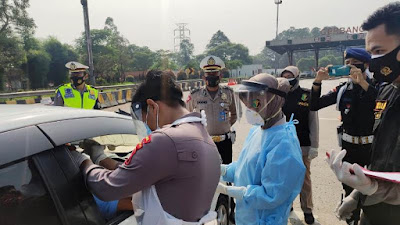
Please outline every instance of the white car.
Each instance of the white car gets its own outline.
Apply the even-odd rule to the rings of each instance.
[[[85,187],[81,173],[78,167],[71,157],[70,152],[66,144],[71,143],[76,144],[87,138],[92,138],[107,146],[107,154],[118,160],[123,160],[139,141],[131,117],[109,112],[94,110],[84,110],[60,107],[28,105],[0,105],[0,224],[5,225],[24,224],[28,225],[41,224],[64,225],[71,224],[103,225],[126,224],[136,224],[132,211],[120,212],[116,217],[106,221],[101,215],[90,192]],[[229,200],[226,196],[216,193],[211,207],[217,209],[219,225],[228,225]]]

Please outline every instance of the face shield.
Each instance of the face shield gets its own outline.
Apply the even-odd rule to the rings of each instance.
[[[140,140],[148,136],[151,132],[151,131],[148,127],[143,121],[142,113],[143,108],[143,104],[139,102],[137,102],[131,104],[131,113],[134,125],[136,127],[137,133],[138,136]]]
[[[253,125],[264,125],[264,118],[260,115],[264,115],[270,102],[278,95],[282,97],[286,97],[286,93],[273,88],[269,88],[267,85],[260,83],[248,81],[243,81],[241,85],[237,85],[237,86],[234,90],[234,97],[236,104],[236,111],[241,113],[237,113],[239,122],[244,112],[244,114],[248,122]],[[274,94],[267,100],[267,92]],[[241,105],[243,104],[243,110]]]

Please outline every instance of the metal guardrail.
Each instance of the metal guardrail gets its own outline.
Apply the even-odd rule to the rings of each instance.
[[[30,91],[23,92],[5,93],[0,93],[0,99],[11,99],[21,97],[29,97],[38,96],[51,95],[55,94],[55,88],[51,90]],[[96,89],[97,89],[101,92],[109,90],[112,90],[117,89],[115,90],[124,89],[130,89],[138,85],[139,84],[128,84],[126,85],[121,85],[101,86],[97,86]],[[202,81],[201,79],[193,79],[195,80],[191,80],[177,81],[177,83],[186,83]]]

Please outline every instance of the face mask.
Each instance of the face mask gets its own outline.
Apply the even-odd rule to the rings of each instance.
[[[254,111],[247,108],[245,114],[247,122],[252,125],[262,126],[264,125],[264,121],[260,114]]]
[[[363,73],[364,73],[366,69],[364,63],[360,64],[353,64],[353,66],[354,66],[361,70],[362,72]]]
[[[71,79],[73,84],[75,87],[80,85],[84,82],[83,77],[78,77],[74,76],[69,78]]]
[[[372,55],[371,58],[372,58],[370,63],[369,70],[374,73],[374,78],[379,82],[387,82],[392,83],[400,74],[400,63],[397,59],[397,55],[400,50],[400,46],[399,46],[391,52],[386,54],[387,55]]]
[[[206,77],[207,85],[207,86],[211,87],[215,87],[219,85],[220,81],[220,77],[218,76],[217,76],[211,75],[213,76],[208,76]]]
[[[151,134],[152,132],[148,125],[146,123],[145,125],[147,136]]]
[[[288,80],[290,85],[292,86],[290,87],[294,87],[298,82],[298,79],[296,78],[289,78]]]
[[[160,129],[159,124],[159,107],[156,103],[157,107],[156,123],[156,130],[159,130]],[[146,129],[148,133],[150,130],[150,134],[152,132],[148,125],[148,121],[147,123],[148,120],[149,106],[147,106],[146,120],[145,124],[147,128]]]
[[[245,114],[247,122],[252,125],[263,126],[265,123],[264,119],[263,119],[259,113],[248,108],[246,108],[246,110]],[[267,103],[264,107],[259,110],[259,112],[261,112],[267,107],[270,102],[274,99],[275,95],[271,98],[271,100],[267,102]]]

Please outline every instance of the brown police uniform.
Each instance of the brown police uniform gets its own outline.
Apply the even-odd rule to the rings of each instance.
[[[217,146],[223,162],[223,164],[228,164],[232,162],[232,144],[230,128],[236,121],[237,117],[235,103],[233,95],[233,91],[229,86],[220,86],[213,99],[206,87],[199,88],[192,91],[187,100],[187,107],[190,112],[201,112],[201,109],[205,111],[207,118],[207,129]]]
[[[136,146],[128,159],[114,171],[105,169],[96,165],[91,165],[83,170],[87,185],[92,192],[101,199],[107,201],[125,198],[154,184],[163,209],[174,217],[187,221],[196,222],[208,212],[220,177],[220,162],[216,147],[204,126],[199,122],[190,122],[177,125],[167,125],[153,133]],[[199,113],[191,113],[181,118],[192,116],[200,117]]]

